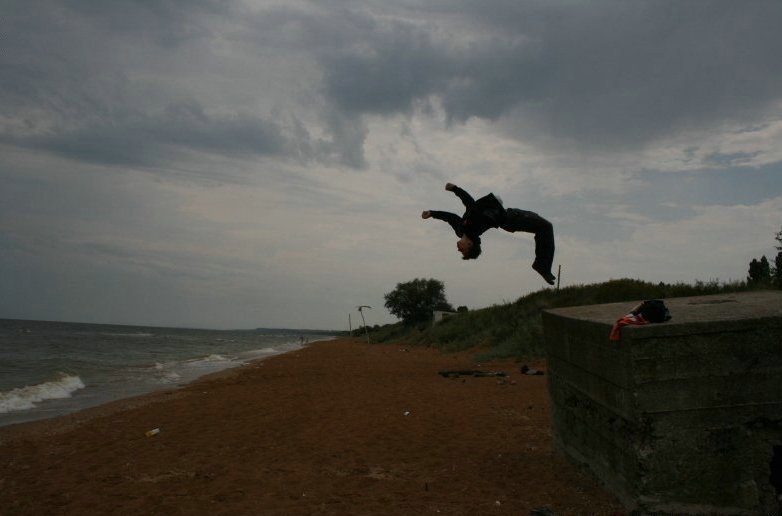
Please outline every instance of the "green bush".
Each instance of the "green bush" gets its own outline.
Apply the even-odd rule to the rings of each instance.
[[[540,313],[543,309],[659,298],[667,298],[724,293],[748,290],[744,281],[721,285],[716,279],[708,282],[697,281],[693,284],[678,283],[674,284],[654,283],[630,279],[618,279],[596,284],[569,286],[559,290],[547,289],[529,294],[514,302],[454,314],[435,324],[429,323],[406,326],[402,323],[382,327],[371,334],[373,342],[403,341],[411,345],[429,346],[448,351],[459,351],[478,347],[478,359],[515,357],[520,360],[541,357],[545,351]]]

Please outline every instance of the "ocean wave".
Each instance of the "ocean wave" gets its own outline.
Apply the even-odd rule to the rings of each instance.
[[[208,364],[226,362],[232,362],[234,359],[218,354],[213,354],[206,356],[187,360],[183,363],[190,366],[197,366],[203,364],[205,365]]]
[[[244,360],[251,360],[266,357],[283,353],[289,350],[289,346],[281,345],[283,346],[263,348],[254,350],[249,350],[244,352],[239,355]]]
[[[152,337],[156,335],[152,333],[142,332],[127,333],[107,332],[101,332],[100,334],[105,336],[122,337],[132,337],[139,338]]]
[[[155,372],[154,371],[154,375],[159,382],[169,384],[174,384],[178,383],[181,379],[181,375],[176,372],[171,370],[164,363],[157,362],[153,368]]]
[[[184,360],[165,362],[157,362],[152,365],[148,365],[138,371],[146,374],[150,379],[159,384],[167,385],[184,383],[204,374],[241,364],[236,358],[219,354],[212,354]]]
[[[36,404],[46,400],[57,399],[62,399],[71,397],[72,393],[86,387],[80,377],[63,373],[60,373],[56,379],[54,380],[31,386],[27,386],[13,389],[7,392],[0,392],[0,414],[10,412],[28,410],[34,408]]]

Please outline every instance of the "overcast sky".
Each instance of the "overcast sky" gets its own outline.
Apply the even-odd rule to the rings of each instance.
[[[493,191],[509,206],[536,211],[554,224],[562,286],[627,277],[657,282],[744,280],[751,258],[776,254],[774,235],[782,226],[782,1],[770,1],[381,0],[35,0],[4,0],[0,22],[0,317],[211,328],[273,327],[347,329],[349,312],[356,325],[358,304],[373,306],[364,313],[369,325],[396,321],[383,306],[383,295],[415,277],[443,280],[451,304],[479,308],[508,301],[547,286],[530,267],[535,253],[531,234],[487,232],[480,260],[461,261],[453,231],[443,222],[419,218],[424,208],[463,212],[459,199],[442,188],[450,180],[478,197]]]

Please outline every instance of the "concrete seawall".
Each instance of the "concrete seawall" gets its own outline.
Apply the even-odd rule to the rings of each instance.
[[[732,514],[778,513],[782,491],[782,290],[665,299],[674,319],[665,323],[623,327],[621,341],[608,341],[612,324],[638,303],[628,302],[548,310],[542,314],[546,341],[555,443],[571,458],[586,465],[631,509],[649,512]]]

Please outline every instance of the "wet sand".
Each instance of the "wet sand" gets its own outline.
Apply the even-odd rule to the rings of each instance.
[[[348,338],[316,343],[306,348],[212,375],[179,389],[120,401],[59,418],[0,428],[0,515],[110,514],[397,515],[424,514],[481,515],[527,515],[534,509],[546,507],[556,514],[625,514],[621,504],[590,475],[569,462],[552,446],[546,376],[521,375],[518,363],[508,360],[476,365],[473,351],[453,354],[395,344],[371,344]],[[463,369],[507,372],[508,378],[484,377],[442,378],[437,371]],[[159,427],[159,434],[147,438],[144,432]],[[528,365],[545,369],[543,361]]]

